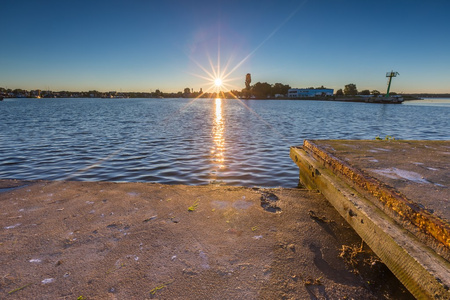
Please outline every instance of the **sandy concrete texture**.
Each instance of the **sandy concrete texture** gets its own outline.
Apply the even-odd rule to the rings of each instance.
[[[411,297],[366,246],[359,248],[362,241],[320,194],[302,189],[266,189],[219,186],[188,186],[139,183],[79,182],[34,182],[0,181],[0,299],[407,299]],[[356,249],[364,249],[356,257],[348,254]],[[365,271],[357,266],[365,263]]]

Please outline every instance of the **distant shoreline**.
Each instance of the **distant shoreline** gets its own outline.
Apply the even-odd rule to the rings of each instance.
[[[297,101],[318,101],[341,102],[366,103],[371,103],[370,99],[376,100],[376,97],[365,98],[356,96],[354,97],[326,97],[322,98],[318,97],[292,98],[287,97],[271,98],[220,98],[226,100],[250,100],[265,101],[269,100],[274,101],[282,100]],[[34,99],[38,100],[43,99],[108,99],[112,100],[121,99],[157,99],[161,100],[168,99],[193,99],[196,97],[128,97],[117,97],[113,98],[97,97],[40,97],[42,98],[34,97],[3,97],[4,100],[9,99]],[[403,97],[403,102],[410,101],[424,100],[425,98],[430,99],[449,99],[450,101],[450,96],[444,97],[426,97],[420,98],[411,96],[397,95]],[[214,99],[217,97],[200,97],[197,99]],[[377,103],[376,101],[372,101],[372,103]]]

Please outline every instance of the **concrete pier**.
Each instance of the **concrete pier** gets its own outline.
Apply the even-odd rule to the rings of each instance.
[[[321,194],[304,189],[269,189],[217,186],[173,186],[143,183],[16,181],[0,181],[0,299],[308,299],[379,299],[387,295],[392,299],[411,299],[411,295],[382,263]]]
[[[450,222],[450,141],[402,141],[384,140],[362,141],[324,141],[305,141],[303,147],[291,147],[291,157],[300,169],[300,181],[309,188],[320,191],[391,270],[417,298],[430,299],[449,299],[450,277]]]

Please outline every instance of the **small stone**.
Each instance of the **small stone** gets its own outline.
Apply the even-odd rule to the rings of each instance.
[[[43,280],[40,282],[43,284],[48,284],[53,282],[54,280],[54,278],[47,278]]]

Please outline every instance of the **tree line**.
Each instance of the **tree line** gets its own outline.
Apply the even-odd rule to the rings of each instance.
[[[288,85],[280,83],[270,84],[266,82],[258,82],[251,86],[249,90],[245,89],[240,92],[236,92],[239,97],[249,97],[253,96],[257,98],[266,98],[270,97],[272,98],[278,95],[283,95],[280,97],[286,97],[288,93],[288,90],[292,88]],[[358,90],[355,84],[352,83],[345,85],[344,89],[338,89],[335,94],[335,96],[345,96],[368,95],[372,95],[377,96],[381,94],[378,90],[373,90],[371,91],[367,89],[359,91]],[[323,85],[315,88],[313,87],[309,87],[306,89],[327,89]],[[395,92],[390,94],[396,94]]]
[[[359,92],[355,84],[351,83],[346,85],[345,84],[344,90],[340,89],[337,90],[335,94],[337,96],[347,96],[366,95],[372,95],[376,96],[381,95],[380,91],[376,90],[371,91],[367,89],[360,91]],[[397,94],[394,92],[389,93],[393,95]]]
[[[87,97],[95,97],[95,98],[115,96],[119,95],[131,98],[196,98],[194,97],[209,98],[219,97],[228,98],[249,98],[253,97],[259,99],[274,98],[278,97],[283,98],[287,97],[288,92],[291,87],[290,85],[279,83],[272,84],[265,82],[258,82],[252,85],[239,91],[233,90],[226,92],[222,92],[218,95],[215,93],[205,93],[201,91],[194,92],[189,88],[185,88],[183,92],[169,93],[163,92],[158,89],[153,92],[113,92],[100,92],[96,90],[85,92],[79,92],[61,91],[57,92],[49,91],[30,91],[19,89],[10,90],[0,87],[0,96],[5,97],[33,97],[39,95],[42,97],[78,97],[82,98]],[[335,97],[343,96],[372,95],[377,96],[381,94],[377,89],[371,91],[367,89],[359,91],[354,83],[346,84],[344,89],[338,89],[335,93]],[[320,88],[308,87],[308,89],[326,89],[323,85]],[[392,95],[397,94],[391,92]]]

